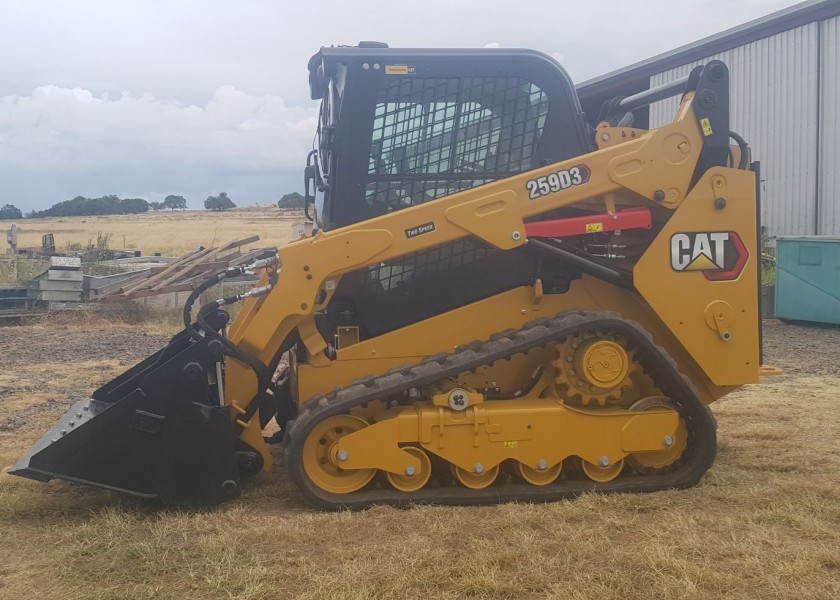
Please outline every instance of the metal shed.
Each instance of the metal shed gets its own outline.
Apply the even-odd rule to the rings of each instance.
[[[753,150],[753,159],[761,162],[762,202],[762,221],[769,235],[840,235],[840,101],[840,0],[812,0],[628,67],[580,84],[578,91],[587,114],[597,114],[600,103],[616,95],[627,95],[666,83],[687,74],[692,67],[712,59],[722,59],[730,68],[732,87],[732,128],[746,138]],[[641,125],[656,127],[673,118],[677,98],[657,103],[635,115]]]

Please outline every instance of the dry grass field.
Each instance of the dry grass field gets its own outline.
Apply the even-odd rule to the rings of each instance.
[[[786,369],[786,376],[740,390],[713,406],[719,425],[720,450],[717,463],[696,489],[641,495],[589,495],[570,501],[478,507],[373,508],[362,512],[321,513],[309,510],[285,478],[282,462],[273,474],[259,476],[238,501],[210,510],[172,510],[62,483],[41,484],[0,474],[0,520],[4,558],[0,562],[0,599],[82,599],[465,598],[595,598],[599,600],[647,598],[838,598],[840,589],[840,330],[766,323],[766,360]],[[92,325],[86,327],[30,325],[0,329],[0,468],[10,466],[71,403],[164,343],[168,337],[131,327]]]
[[[145,254],[159,252],[165,255],[180,255],[200,245],[208,247],[258,234],[261,240],[253,246],[264,247],[277,246],[290,240],[292,223],[304,220],[300,212],[285,212],[273,206],[256,206],[240,208],[224,212],[198,211],[166,211],[129,215],[70,217],[0,221],[0,228],[4,233],[12,222],[17,224],[18,247],[40,247],[42,234],[54,233],[58,252],[74,243],[84,246],[95,242],[99,233],[111,235],[110,246],[114,249],[140,249]]]

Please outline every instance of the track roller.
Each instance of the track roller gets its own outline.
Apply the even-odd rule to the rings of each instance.
[[[412,471],[402,475],[388,472],[386,475],[388,481],[395,489],[405,492],[414,492],[423,488],[430,479],[432,468],[431,462],[426,452],[419,448],[413,447],[405,447],[404,450],[421,461],[421,468],[416,472]]]
[[[559,476],[562,470],[562,461],[551,467],[539,468],[543,465],[538,465],[536,469],[517,461],[514,464],[514,470],[519,477],[528,483],[538,486],[548,485],[554,482]]]
[[[614,480],[621,472],[624,465],[624,459],[620,460],[611,464],[607,464],[603,466],[599,464],[594,464],[582,459],[581,460],[581,466],[584,473],[590,480],[600,483],[604,483]]]
[[[499,464],[489,469],[484,469],[481,465],[477,465],[473,471],[469,471],[456,466],[452,464],[451,469],[453,475],[464,487],[476,490],[483,489],[491,485],[496,479],[500,471]]]

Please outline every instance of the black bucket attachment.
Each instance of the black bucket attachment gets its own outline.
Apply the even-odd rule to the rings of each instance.
[[[42,481],[58,478],[173,504],[213,504],[237,497],[240,489],[237,446],[240,430],[231,420],[228,407],[220,405],[216,379],[216,365],[222,354],[210,352],[208,341],[193,341],[186,331],[175,336],[167,346],[96,391],[90,400],[78,402],[14,466],[9,473]]]

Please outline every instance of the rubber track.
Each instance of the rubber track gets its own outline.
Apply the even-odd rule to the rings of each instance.
[[[495,335],[485,342],[475,342],[459,347],[454,353],[434,355],[417,364],[393,369],[384,375],[365,378],[325,395],[316,396],[305,404],[289,427],[285,442],[286,466],[303,495],[317,507],[326,509],[361,508],[376,504],[400,505],[413,504],[484,504],[513,501],[547,501],[570,497],[586,492],[645,492],[694,486],[713,463],[716,452],[716,423],[710,411],[702,403],[689,379],[678,372],[676,363],[664,350],[653,343],[650,335],[639,325],[611,312],[582,312],[574,311],[528,323],[520,330],[510,330]],[[431,484],[412,494],[386,488],[364,489],[348,494],[333,494],[320,489],[310,481],[303,467],[303,446],[308,433],[323,419],[348,412],[351,408],[373,400],[384,399],[414,387],[421,387],[534,348],[557,342],[584,331],[595,331],[623,336],[636,351],[635,357],[660,390],[674,402],[688,428],[689,444],[683,456],[673,469],[645,475],[626,475],[627,470],[613,482],[597,483],[586,480],[561,480],[544,487],[516,482],[497,483],[482,490],[473,490],[454,485],[450,487],[436,487]]]

